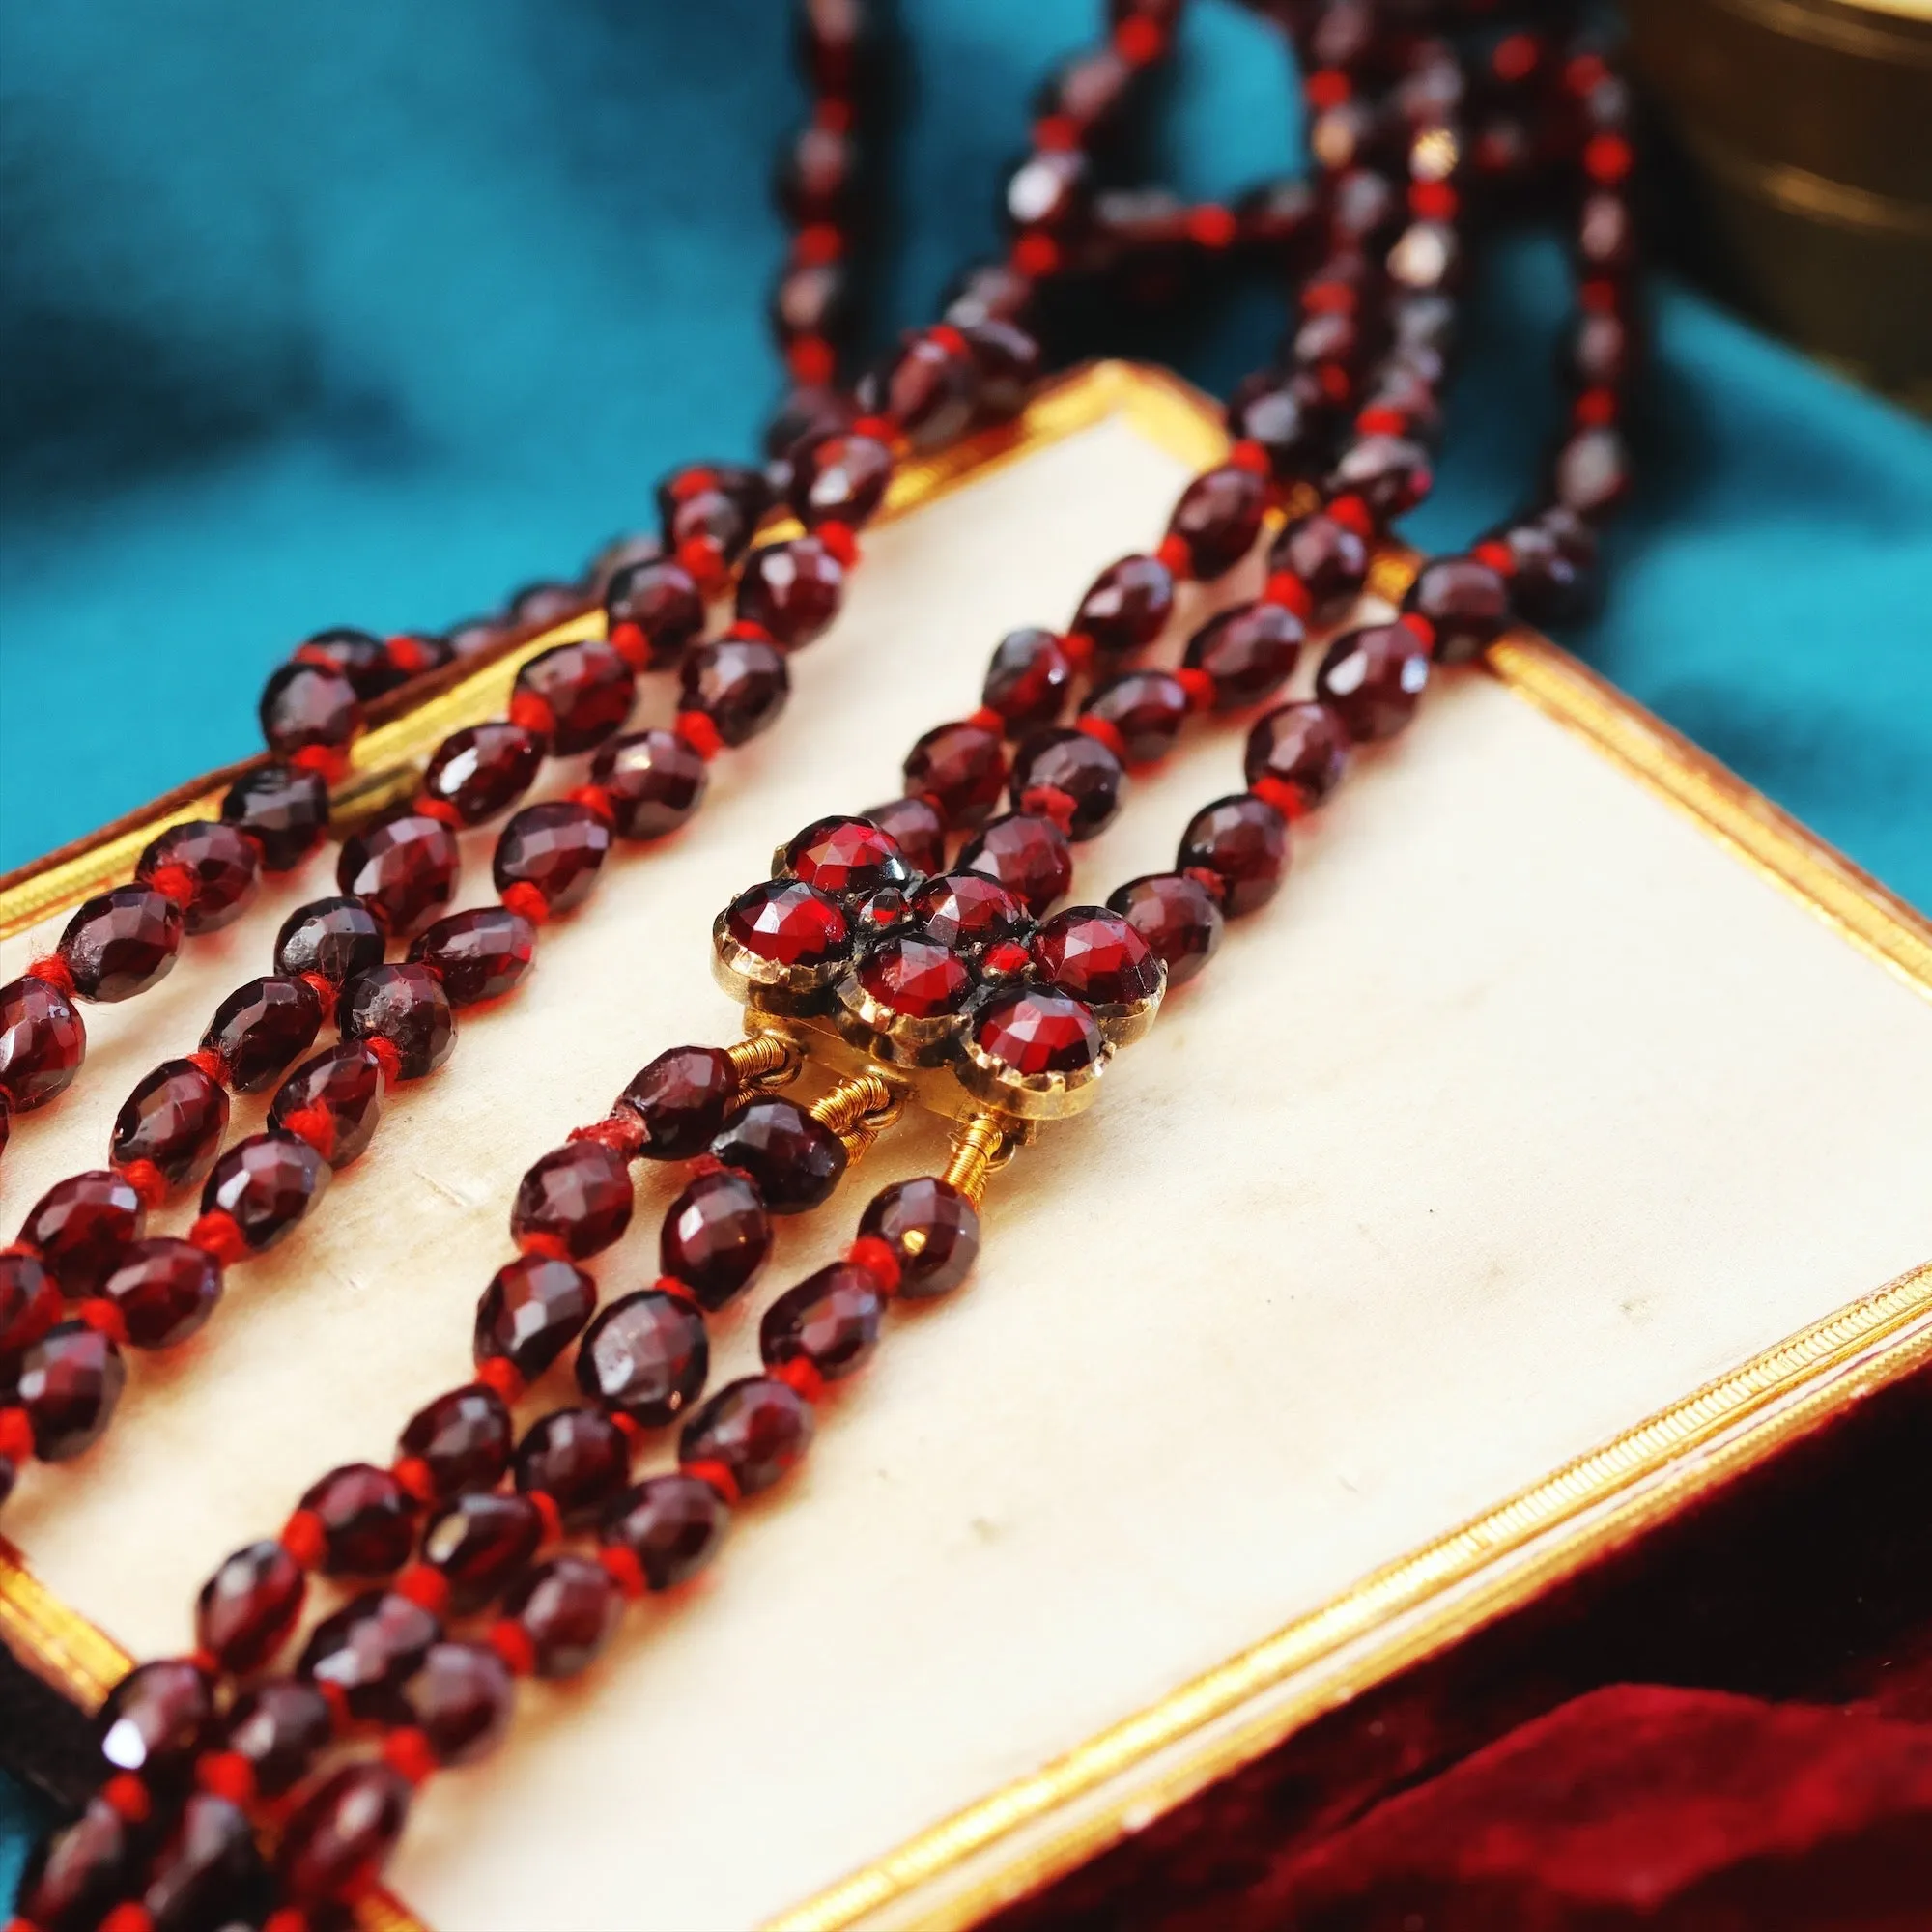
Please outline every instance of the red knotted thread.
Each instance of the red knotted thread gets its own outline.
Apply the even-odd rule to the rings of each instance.
[[[508,709],[509,722],[547,740],[554,734],[555,719],[552,706],[540,694],[526,690],[519,690],[513,694]]]
[[[145,1158],[139,1158],[116,1164],[117,1170],[140,1197],[144,1207],[151,1210],[162,1205],[169,1191],[169,1184],[166,1178],[153,1161]]]
[[[1125,742],[1118,727],[1108,719],[1090,713],[1084,713],[1074,720],[1076,729],[1107,747],[1123,765],[1127,762]]]
[[[391,1088],[399,1083],[401,1076],[401,1054],[394,1042],[379,1034],[363,1037],[362,1042],[376,1060],[384,1079],[385,1088]]]
[[[535,924],[543,924],[551,916],[550,903],[539,888],[529,881],[516,881],[501,891],[500,901],[508,909]]]
[[[282,1129],[304,1141],[326,1161],[331,1160],[335,1140],[335,1123],[332,1114],[320,1106],[307,1106],[291,1112],[279,1122]]]
[[[212,1256],[225,1267],[238,1262],[248,1253],[247,1243],[239,1225],[227,1210],[216,1208],[201,1214],[188,1230],[185,1237],[189,1242]]]
[[[57,952],[30,961],[26,971],[26,977],[37,979],[60,992],[63,996],[71,999],[74,985],[71,970],[64,956]]]
[[[159,893],[185,910],[191,905],[197,892],[197,880],[191,868],[176,862],[167,862],[156,866],[143,875],[143,881],[150,889]]]

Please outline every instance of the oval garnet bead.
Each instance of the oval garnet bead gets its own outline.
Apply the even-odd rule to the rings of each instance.
[[[274,955],[275,971],[285,975],[316,975],[338,987],[356,975],[383,963],[386,935],[370,911],[358,898],[333,895],[308,903],[291,914],[279,929]]]
[[[1361,436],[1343,452],[1325,486],[1331,494],[1350,493],[1365,501],[1378,524],[1384,524],[1419,503],[1432,486],[1429,453],[1420,443],[1393,435]]]
[[[641,557],[614,571],[610,577],[604,592],[608,630],[614,635],[621,625],[634,631],[642,650],[626,648],[625,653],[640,668],[661,669],[669,668],[688,645],[702,633],[705,615],[704,600],[693,577],[676,562],[655,557]]]
[[[1173,673],[1163,670],[1127,671],[1100,688],[1083,704],[1082,713],[1111,724],[1120,735],[1129,766],[1155,763],[1171,750],[1189,709],[1186,691]]]
[[[795,453],[789,497],[793,511],[808,528],[833,520],[856,530],[869,521],[881,504],[894,468],[888,445],[867,435],[832,435]]]
[[[1121,914],[1148,944],[1151,951],[1167,967],[1169,990],[1196,977],[1219,946],[1225,920],[1216,899],[1199,881],[1178,872],[1143,876],[1119,888],[1108,899],[1110,909]]]
[[[231,1087],[240,1094],[253,1093],[269,1085],[311,1046],[324,1019],[322,1002],[315,989],[301,979],[275,975],[245,981],[219,1004],[202,1037],[200,1047],[216,1053],[229,1070]]]
[[[1574,621],[1587,614],[1595,604],[1598,587],[1596,537],[1586,522],[1560,504],[1504,529],[1497,537],[1510,550],[1515,565],[1508,579],[1511,608],[1523,621],[1544,627]]]
[[[499,894],[519,884],[534,887],[553,915],[570,911],[588,896],[611,844],[611,828],[586,806],[568,800],[553,800],[527,807],[514,815],[499,835],[493,862],[493,880]]]
[[[211,1171],[202,1195],[203,1213],[220,1209],[232,1216],[248,1247],[258,1253],[275,1244],[289,1235],[327,1187],[331,1173],[327,1162],[306,1143],[289,1134],[270,1131],[243,1138],[225,1151]]]
[[[73,915],[63,933],[57,951],[69,969],[77,997],[103,1003],[117,1002],[138,995],[167,976],[176,962],[184,930],[182,910],[167,896],[142,885],[117,887],[85,902]]]
[[[921,929],[933,939],[970,954],[1024,936],[1032,924],[1025,903],[1016,893],[983,871],[962,870],[932,878],[916,890],[911,900],[912,915]]]
[[[863,815],[894,838],[908,863],[921,873],[933,873],[943,868],[946,826],[939,812],[927,798],[909,796],[867,809]]]
[[[979,1214],[970,1200],[950,1182],[935,1177],[918,1177],[888,1186],[870,1201],[860,1223],[860,1235],[883,1240],[896,1257],[900,1272],[897,1293],[914,1298],[938,1296],[960,1285],[976,1261],[980,1241]]]
[[[639,1151],[644,1157],[663,1160],[690,1158],[701,1152],[724,1124],[727,1109],[739,1091],[738,1074],[728,1054],[721,1049],[693,1045],[667,1050],[642,1068],[627,1086],[617,1104],[641,1124],[646,1138]]]
[[[338,859],[337,883],[342,893],[358,897],[391,936],[406,937],[441,913],[452,898],[461,861],[454,834],[440,819],[407,812],[345,840]]]
[[[484,906],[446,916],[421,932],[410,946],[409,961],[427,967],[440,982],[452,1006],[462,1008],[507,995],[523,981],[534,959],[535,928],[527,919],[504,906]]]
[[[1346,773],[1350,748],[1350,737],[1338,714],[1326,705],[1311,702],[1288,704],[1264,715],[1251,730],[1244,753],[1244,774],[1251,787],[1264,778],[1291,786],[1306,806],[1316,806],[1333,790]]]
[[[605,641],[582,640],[558,645],[530,659],[519,671],[513,688],[516,696],[534,696],[548,706],[553,720],[549,748],[554,755],[565,756],[591,750],[622,728],[635,701],[636,674],[620,653]]]
[[[620,737],[602,747],[591,764],[591,780],[609,795],[616,836],[633,840],[656,839],[677,830],[696,812],[704,796],[709,777],[703,758],[672,731],[651,729]]]
[[[689,1301],[659,1290],[645,1290],[618,1299],[600,1313],[584,1335],[575,1362],[579,1388],[605,1406],[647,1427],[662,1427],[683,1412],[703,1387],[709,1367],[708,1341],[702,1316]]]
[[[391,1471],[363,1462],[337,1466],[306,1491],[299,1505],[318,1519],[323,1540],[322,1571],[327,1575],[373,1577],[389,1574],[407,1560],[414,1535],[413,1501]]]
[[[789,675],[782,651],[758,639],[726,637],[695,644],[684,655],[680,665],[680,709],[707,715],[724,745],[740,746],[769,727],[781,714],[789,696]]]
[[[268,1875],[246,1811],[228,1799],[198,1790],[187,1798],[165,1846],[153,1865],[141,1904],[155,1932],[192,1932],[196,1928],[258,1921],[267,1907]]]
[[[242,915],[259,888],[261,851],[253,840],[233,825],[219,820],[196,820],[174,826],[158,836],[142,853],[135,869],[136,879],[149,882],[162,867],[185,869],[193,885],[182,915],[185,930],[194,935],[221,928]]]
[[[151,1161],[170,1183],[182,1186],[205,1173],[216,1154],[228,1122],[230,1102],[225,1089],[192,1060],[164,1061],[137,1085],[116,1116],[110,1138],[110,1160],[119,1167],[140,1160]]]
[[[1058,637],[1046,630],[1031,628],[1014,631],[1003,638],[991,659],[981,694],[982,704],[1000,714],[1011,734],[1040,727],[1056,722],[1071,685],[1073,667]]]
[[[848,1162],[840,1138],[793,1100],[775,1094],[754,1097],[714,1139],[710,1151],[716,1160],[750,1174],[769,1212],[777,1214],[802,1213],[821,1204],[833,1192]]]
[[[203,1586],[196,1601],[196,1645],[215,1659],[223,1670],[239,1676],[253,1672],[272,1657],[294,1627],[307,1592],[304,1572],[278,1541],[266,1539],[247,1545],[228,1557]]]
[[[662,1271],[686,1285],[703,1307],[716,1311],[745,1287],[769,1257],[773,1235],[760,1191],[747,1177],[723,1169],[696,1175],[668,1209],[661,1230],[660,1254]]]
[[[785,1381],[763,1376],[737,1379],[714,1396],[686,1425],[679,1439],[679,1458],[682,1464],[720,1463],[729,1472],[741,1494],[750,1495],[772,1487],[801,1460],[810,1444],[814,1425],[810,1404]]]
[[[422,1731],[439,1765],[454,1766],[476,1762],[490,1753],[506,1734],[514,1705],[515,1682],[498,1653],[485,1644],[442,1642],[433,1646],[404,1690],[411,1720]]]
[[[1010,420],[1023,411],[1041,369],[1042,350],[1034,336],[1008,321],[988,319],[961,327],[978,375],[977,417],[987,422]]]
[[[77,1299],[98,1293],[127,1246],[142,1235],[146,1211],[142,1199],[126,1178],[111,1169],[86,1171],[53,1184],[30,1209],[20,1228],[20,1241],[36,1249],[67,1295]]]
[[[314,1628],[296,1666],[298,1677],[339,1690],[352,1716],[396,1722],[406,1717],[401,1689],[442,1634],[438,1618],[399,1592],[375,1590],[356,1597]]]
[[[544,758],[545,743],[535,732],[501,720],[463,728],[443,740],[423,774],[423,794],[452,807],[466,825],[476,825],[513,805],[531,785]]]
[[[1084,595],[1069,629],[1092,639],[1096,651],[1106,658],[1136,651],[1154,641],[1172,614],[1175,589],[1172,574],[1156,557],[1135,554],[1123,557],[1103,571]]]
[[[1194,478],[1179,499],[1170,521],[1169,531],[1186,542],[1191,575],[1205,582],[1224,575],[1245,556],[1259,535],[1267,501],[1267,481],[1249,469],[1230,463],[1206,471]]]
[[[1362,742],[1393,737],[1409,722],[1430,677],[1429,650],[1411,629],[1400,622],[1375,625],[1346,633],[1332,641],[1322,658],[1315,681],[1315,696],[1335,710],[1353,741]]]
[[[1238,917],[1258,909],[1274,895],[1288,865],[1289,848],[1286,819],[1276,808],[1253,794],[1239,794],[1215,801],[1196,814],[1183,833],[1177,859],[1177,870],[1206,872],[1218,884],[1221,908],[1228,917]]]
[[[933,1018],[962,1010],[973,989],[973,978],[962,956],[941,942],[915,933],[891,936],[872,949],[861,962],[856,973],[859,983],[871,998],[892,1012],[915,1018]]]
[[[171,1237],[155,1237],[132,1243],[105,1283],[100,1293],[120,1310],[129,1343],[136,1348],[155,1350],[171,1348],[199,1331],[212,1314],[222,1293],[222,1270],[213,1256],[186,1241]]]
[[[370,633],[350,627],[335,627],[310,636],[298,647],[300,662],[329,666],[348,676],[358,697],[366,701],[380,696],[402,681],[386,651],[383,639]]]
[[[28,975],[0,988],[0,1094],[12,1111],[28,1112],[57,1097],[74,1078],[85,1053],[86,1034],[79,1014],[67,995],[38,978]]]
[[[513,592],[506,602],[503,615],[512,628],[543,630],[580,613],[584,604],[583,592],[576,583],[555,580],[538,580],[523,585]]]
[[[572,1141],[539,1158],[525,1175],[514,1197],[509,1231],[519,1247],[549,1253],[559,1247],[574,1260],[581,1260],[605,1250],[621,1236],[633,1217],[634,1190],[624,1157],[598,1140]]]
[[[125,1384],[126,1366],[115,1343],[82,1321],[59,1323],[29,1348],[22,1357],[14,1398],[28,1414],[37,1457],[47,1463],[69,1460],[83,1453],[106,1429]]]
[[[419,1410],[406,1426],[398,1441],[398,1455],[419,1462],[427,1472],[435,1495],[440,1501],[467,1490],[491,1488],[509,1466],[513,1438],[513,1422],[503,1398],[493,1388],[476,1382],[447,1392]]]
[[[1085,840],[1096,836],[1118,815],[1124,787],[1124,775],[1121,760],[1107,745],[1086,732],[1070,728],[1044,731],[1029,739],[1015,754],[1009,789],[1016,810],[1050,817],[1072,840]]]
[[[933,449],[954,440],[970,426],[978,401],[979,368],[971,355],[929,333],[908,336],[878,370],[868,373],[860,387],[860,401],[867,412],[888,415],[901,430],[914,449]]]
[[[1361,594],[1367,576],[1370,550],[1362,535],[1326,513],[1318,511],[1291,521],[1278,535],[1270,553],[1270,570],[1294,574],[1313,599],[1312,618],[1319,623],[1329,623],[1344,615]]]
[[[456,1615],[469,1614],[493,1599],[531,1559],[544,1537],[544,1518],[528,1497],[483,1491],[456,1497],[433,1518],[422,1535],[421,1560],[441,1575],[450,1585],[449,1610]]]
[[[1043,912],[1066,891],[1072,879],[1073,864],[1066,837],[1055,822],[1032,812],[1014,812],[992,821],[960,852],[960,864],[965,869],[986,873],[1012,892],[1034,915]]]
[[[1243,708],[1265,700],[1293,672],[1305,634],[1299,620],[1281,605],[1264,602],[1236,607],[1213,617],[1190,638],[1184,655],[1185,665],[1207,671],[1213,684],[1213,708],[1219,711]]]
[[[224,796],[221,807],[221,818],[254,839],[261,851],[263,868],[272,874],[294,869],[321,841],[329,824],[329,794],[323,775],[300,767],[277,763],[242,775]]]
[[[561,1407],[535,1421],[516,1449],[514,1463],[516,1488],[524,1493],[546,1493],[555,1504],[565,1526],[576,1528],[595,1520],[629,1480],[629,1446],[627,1437],[606,1414],[590,1408]]]
[[[283,1795],[305,1777],[333,1737],[333,1716],[326,1699],[313,1686],[292,1678],[272,1678],[243,1692],[232,1707],[226,1722],[223,1746],[248,1761],[259,1797],[270,1800]]]
[[[382,965],[360,975],[343,988],[336,1020],[344,1039],[385,1039],[398,1050],[400,1080],[423,1078],[444,1063],[454,1046],[455,1028],[449,996],[436,975],[421,963]]]
[[[607,1512],[600,1535],[605,1546],[627,1548],[637,1560],[649,1589],[663,1592],[687,1580],[704,1567],[714,1555],[728,1521],[728,1511],[715,1490],[699,1479],[678,1472],[649,1478],[619,1496]]]
[[[750,888],[732,901],[725,915],[726,932],[737,945],[760,958],[779,965],[805,970],[827,966],[848,956],[852,943],[851,920],[837,898],[797,879],[776,879]]]
[[[215,1715],[212,1682],[199,1667],[185,1660],[170,1659],[142,1663],[129,1670],[111,1690],[93,1720],[100,1758],[115,1772],[129,1773],[165,1786],[187,1772],[214,1730]]]
[[[405,1829],[413,1787],[383,1759],[362,1759],[336,1770],[305,1799],[288,1822],[276,1857],[276,1875],[291,1903],[307,1905],[355,1897],[374,1884]]]
[[[963,722],[937,725],[916,741],[902,769],[907,790],[929,800],[951,828],[969,828],[982,824],[1000,796],[1008,773],[1000,735],[981,725]]]
[[[982,1051],[1021,1075],[1078,1072],[1099,1061],[1104,1041],[1094,1014],[1082,1001],[1049,988],[1028,986],[991,996],[979,1009],[973,1023],[973,1039]]]
[[[1094,1006],[1125,1005],[1150,998],[1160,988],[1159,965],[1143,938],[1121,914],[1097,907],[1073,907],[1046,922],[1035,936],[1031,954],[1041,980]]]
[[[864,817],[835,816],[818,820],[796,835],[783,850],[783,867],[790,875],[838,897],[863,898],[885,887],[908,887],[914,874],[894,838]]]
[[[95,1796],[77,1819],[37,1841],[23,1867],[14,1907],[20,1922],[49,1932],[90,1932],[141,1880],[148,1844],[104,1798]]]
[[[1258,443],[1267,454],[1272,475],[1277,482],[1311,477],[1325,464],[1329,451],[1332,412],[1323,407],[1318,392],[1306,382],[1270,373],[1260,373],[1245,380],[1236,390],[1228,408],[1228,428],[1233,439]]]
[[[805,1359],[828,1381],[851,1374],[864,1365],[877,1346],[886,1304],[869,1273],[843,1260],[820,1269],[777,1298],[767,1310],[759,1328],[761,1359],[774,1370],[794,1359]]]
[[[277,668],[265,686],[257,714],[270,750],[285,757],[308,748],[335,749],[346,746],[361,725],[361,707],[349,677],[330,668],[293,662]]]
[[[1437,663],[1462,664],[1476,658],[1510,624],[1509,586],[1499,572],[1470,556],[1438,558],[1423,565],[1403,600],[1403,611],[1425,616],[1435,631],[1432,653]]]
[[[505,1604],[505,1614],[519,1623],[530,1641],[535,1675],[548,1679],[569,1677],[586,1668],[607,1646],[622,1616],[623,1599],[612,1579],[599,1563],[568,1553],[551,1559],[533,1570],[513,1589]]]
[[[737,591],[736,611],[739,618],[760,626],[784,649],[797,649],[813,641],[830,626],[842,602],[845,568],[818,537],[807,536],[755,549],[744,564]]]
[[[19,1249],[0,1250],[0,1387],[12,1387],[12,1373],[21,1352],[47,1332],[63,1315],[63,1301],[57,1281],[35,1254]]]
[[[526,1382],[540,1377],[584,1327],[596,1304],[595,1281],[568,1262],[526,1254],[499,1268],[479,1301],[473,1340],[474,1359],[479,1363],[495,1358],[508,1359]]]

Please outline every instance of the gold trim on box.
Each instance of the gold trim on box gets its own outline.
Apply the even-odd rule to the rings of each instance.
[[[1323,1713],[1548,1589],[1932,1356],[1932,1261],[1814,1323],[1438,1539],[1363,1578],[1350,1590],[1048,1764],[948,1818],[769,1922],[776,1932],[914,1924],[940,1931],[971,1924],[1124,1837]],[[1707,755],[1548,642],[1519,632],[1492,648],[1487,666],[1505,687],[1569,729],[1920,994],[1932,999],[1932,925]],[[897,516],[989,469],[1119,414],[1184,463],[1208,465],[1227,446],[1214,407],[1175,378],[1119,363],[1099,363],[1047,389],[1018,423],[902,469],[883,514]],[[17,1652],[91,1708],[130,1661],[119,1646],[43,1587],[0,1538],[0,1629]],[[368,735],[355,770],[376,778],[412,766],[449,730],[500,710],[518,665],[535,650],[601,627],[594,612],[540,637]],[[200,798],[32,869],[0,892],[1,937],[119,877],[162,824],[210,809]],[[363,1932],[423,1932],[408,1907],[384,1892],[360,1906]],[[1414,566],[1413,554],[1393,549],[1377,560],[1372,590],[1398,596]]]

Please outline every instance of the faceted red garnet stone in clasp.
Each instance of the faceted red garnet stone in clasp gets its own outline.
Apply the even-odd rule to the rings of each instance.
[[[1165,969],[1130,922],[1105,907],[1072,907],[1038,922],[1021,892],[996,874],[997,855],[969,846],[957,870],[923,876],[897,839],[871,816],[826,817],[805,828],[774,855],[774,876],[739,894],[714,923],[714,955],[720,980],[750,1009],[832,1032],[886,1066],[951,1069],[960,1089],[959,1103],[1038,1119],[1082,1105],[1113,1047],[1137,1037],[1151,1023],[1165,987]]]

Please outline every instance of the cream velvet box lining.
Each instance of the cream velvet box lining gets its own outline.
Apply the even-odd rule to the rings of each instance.
[[[531,1692],[501,1753],[427,1790],[391,1881],[407,1911],[444,1930],[958,1922],[1155,1810],[1322,1706],[1564,1572],[1925,1351],[1932,1276],[1932,944],[1923,925],[1536,641],[1500,646],[1498,671],[1444,674],[1414,725],[1299,828],[1288,883],[1113,1069],[1093,1111],[1050,1129],[990,1185],[981,1265],[951,1302],[895,1316],[871,1370],[826,1405],[814,1452],[790,1485],[743,1511],[709,1579],[672,1605],[646,1604],[584,1682]],[[466,1024],[443,1071],[394,1095],[375,1145],[284,1248],[241,1269],[208,1331],[175,1357],[137,1360],[115,1429],[78,1464],[30,1473],[5,1522],[23,1562],[0,1575],[9,1636],[80,1688],[108,1662],[68,1611],[138,1655],[184,1648],[193,1590],[225,1551],[277,1525],[307,1480],[336,1460],[385,1459],[407,1414],[465,1374],[474,1297],[508,1252],[504,1213],[518,1175],[667,1044],[730,1038],[739,1017],[710,982],[709,921],[800,824],[895,793],[902,750],[930,722],[971,710],[989,645],[1009,627],[1062,618],[1100,564],[1159,535],[1171,498],[1218,432],[1168,387],[1106,367],[1050,397],[1017,448],[874,531],[840,623],[795,662],[795,698],[776,731],[717,768],[714,798],[689,832],[658,851],[617,851],[588,907],[548,932],[523,996]],[[19,1127],[0,1177],[8,1230],[53,1179],[101,1160],[113,1107],[155,1060],[189,1048],[218,995],[267,964],[275,926],[293,905],[334,888],[327,857],[283,882],[138,1003],[87,1009],[91,1054],[73,1096]],[[1191,811],[1239,783],[1240,728],[1207,725],[1080,857],[1079,898],[1165,865]],[[875,1150],[715,1331],[714,1386],[755,1362],[755,1312],[841,1244],[874,1188],[944,1158],[944,1128],[913,1116]],[[608,1296],[644,1283],[675,1173],[643,1169],[632,1232],[594,1266]],[[467,839],[464,904],[487,897],[489,832]],[[53,918],[0,947],[7,977],[59,930]]]

